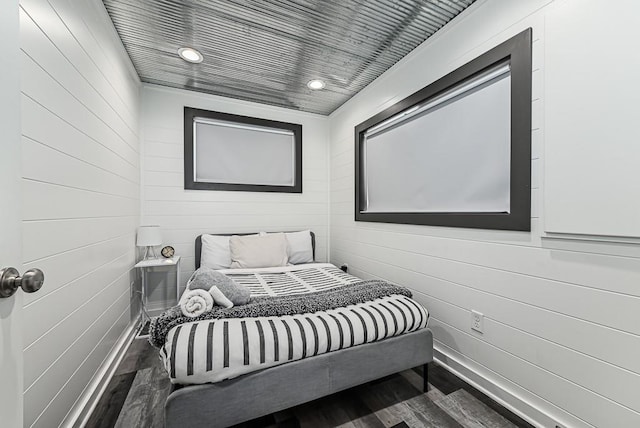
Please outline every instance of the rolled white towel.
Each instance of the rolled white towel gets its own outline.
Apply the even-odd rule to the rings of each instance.
[[[214,298],[210,293],[202,289],[197,289],[193,290],[187,290],[182,296],[180,302],[180,307],[183,314],[188,317],[196,317],[207,311],[211,310],[214,304]]]

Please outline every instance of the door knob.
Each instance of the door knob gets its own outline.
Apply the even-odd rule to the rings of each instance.
[[[19,272],[14,267],[11,267],[0,269],[0,298],[6,298],[12,296],[20,286],[24,292],[31,293],[37,291],[42,287],[44,280],[44,273],[39,269],[30,269],[25,272],[23,276],[19,276]]]

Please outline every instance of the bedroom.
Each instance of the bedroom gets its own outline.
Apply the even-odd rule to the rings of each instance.
[[[0,300],[3,386],[0,392],[3,426],[55,426],[75,423],[132,336],[139,307],[130,286],[140,287],[136,231],[139,225],[160,224],[164,242],[182,256],[180,281],[183,287],[195,266],[193,242],[198,234],[312,230],[316,235],[316,260],[348,265],[350,273],[364,278],[380,277],[409,287],[431,315],[435,359],[538,427],[634,427],[640,425],[640,290],[640,189],[637,115],[639,59],[635,47],[639,10],[636,1],[607,2],[479,0],[331,114],[323,115],[141,82],[101,1],[9,0],[0,5],[2,60],[2,197],[17,209],[1,209],[2,267],[41,268],[47,277],[41,291]],[[529,27],[532,31],[531,232],[379,223],[354,221],[354,127]],[[186,191],[183,185],[183,106],[300,124],[303,128],[303,192],[299,194],[244,192]],[[472,309],[484,313],[484,333],[469,329]]]

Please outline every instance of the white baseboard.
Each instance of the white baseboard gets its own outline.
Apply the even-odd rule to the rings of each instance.
[[[61,426],[66,427],[80,428],[84,427],[114,374],[118,366],[124,357],[130,344],[136,336],[138,324],[137,321],[132,322],[122,334],[103,363],[99,368],[87,387],[67,415]]]
[[[498,403],[534,426],[541,428],[555,427],[558,422],[565,427],[579,427],[584,426],[583,422],[547,401],[454,350],[440,344],[434,344],[434,360],[441,366],[488,396]]]

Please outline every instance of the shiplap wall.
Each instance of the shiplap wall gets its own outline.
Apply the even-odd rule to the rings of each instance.
[[[437,358],[540,426],[553,427],[556,421],[572,427],[640,427],[640,248],[599,242],[545,241],[541,215],[545,147],[564,143],[544,138],[545,75],[545,22],[562,9],[564,31],[572,33],[571,7],[601,24],[598,29],[599,42],[614,50],[617,42],[609,36],[608,27],[618,25],[609,2],[545,1],[512,2],[487,0],[478,2],[330,116],[330,260],[335,264],[347,262],[351,273],[364,277],[381,277],[410,287],[430,311]],[[354,126],[528,27],[533,27],[532,232],[528,233],[354,222]],[[485,314],[484,335],[470,330],[470,312],[473,308]],[[632,16],[638,16],[638,3],[627,1],[620,7]],[[611,118],[617,117],[615,100],[593,100],[611,106]],[[625,67],[627,52],[620,52],[616,66]],[[600,126],[618,132],[605,116]]]
[[[310,229],[316,233],[316,258],[321,261],[327,260],[328,195],[328,117],[181,90],[143,84],[141,116],[142,142],[142,224],[161,225],[164,245],[172,245],[181,257],[181,287],[194,271],[194,241],[197,235],[204,233],[235,233],[263,231],[286,231]],[[303,130],[303,193],[242,192],[226,191],[184,190],[183,169],[183,110],[186,106],[241,115],[302,124]],[[155,296],[151,295],[150,300],[154,305]]]
[[[61,423],[130,322],[130,287],[135,259],[135,231],[139,218],[139,146],[138,134],[139,82],[101,2],[97,0],[76,2],[65,0],[22,0],[20,13],[22,98],[21,102],[23,154],[23,258],[25,267],[40,267],[47,278],[39,293],[25,295],[24,322],[24,426],[55,427]]]

